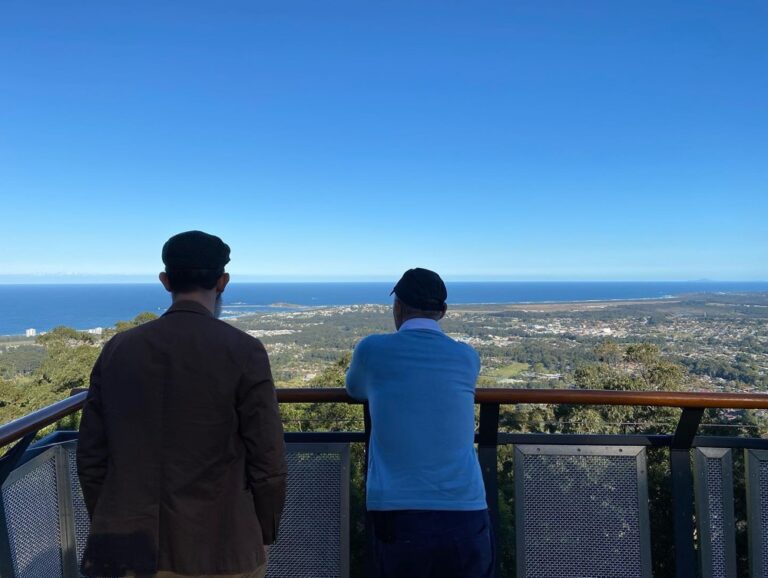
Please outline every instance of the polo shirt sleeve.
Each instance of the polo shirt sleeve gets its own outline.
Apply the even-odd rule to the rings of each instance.
[[[474,379],[476,380],[480,373],[481,367],[481,362],[480,357],[478,353],[473,347],[468,344],[464,344],[467,351],[468,359],[473,372],[474,372]]]
[[[477,374],[479,375],[479,374],[481,370],[481,360],[479,355],[477,351],[472,348],[473,360],[474,360]]]
[[[346,376],[346,391],[352,398],[363,400],[367,400],[367,396],[366,379],[364,363],[365,351],[367,348],[367,341],[364,339],[356,345]]]

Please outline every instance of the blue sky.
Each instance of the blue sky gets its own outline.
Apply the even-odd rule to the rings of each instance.
[[[168,235],[197,228],[221,235],[232,247],[231,272],[241,279],[388,279],[411,266],[430,267],[453,279],[663,280],[708,278],[738,280],[768,279],[768,43],[766,2],[572,1],[359,1],[132,1],[12,0],[0,5],[0,280],[50,280],[65,275],[145,277],[161,269],[160,247]]]

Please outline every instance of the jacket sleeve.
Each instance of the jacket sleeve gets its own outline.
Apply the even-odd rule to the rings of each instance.
[[[108,449],[101,398],[101,377],[102,355],[97,361],[91,373],[90,386],[82,414],[77,450],[77,468],[84,499],[88,514],[92,519],[107,472],[108,460]]]
[[[246,478],[252,494],[265,545],[273,544],[277,537],[279,524],[285,502],[287,469],[282,425],[268,358],[262,343],[258,342],[249,355],[250,360],[239,386],[237,400],[237,411],[239,422],[239,431],[246,448]]]

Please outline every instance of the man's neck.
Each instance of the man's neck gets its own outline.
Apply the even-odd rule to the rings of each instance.
[[[196,292],[178,293],[173,294],[171,302],[176,303],[180,301],[191,301],[199,304],[203,306],[211,312],[211,314],[215,314],[216,306],[216,292],[202,292],[194,291]]]

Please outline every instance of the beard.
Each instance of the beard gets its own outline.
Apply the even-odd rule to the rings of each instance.
[[[214,313],[214,318],[220,319],[222,312],[223,306],[222,293],[218,293],[216,297]]]

